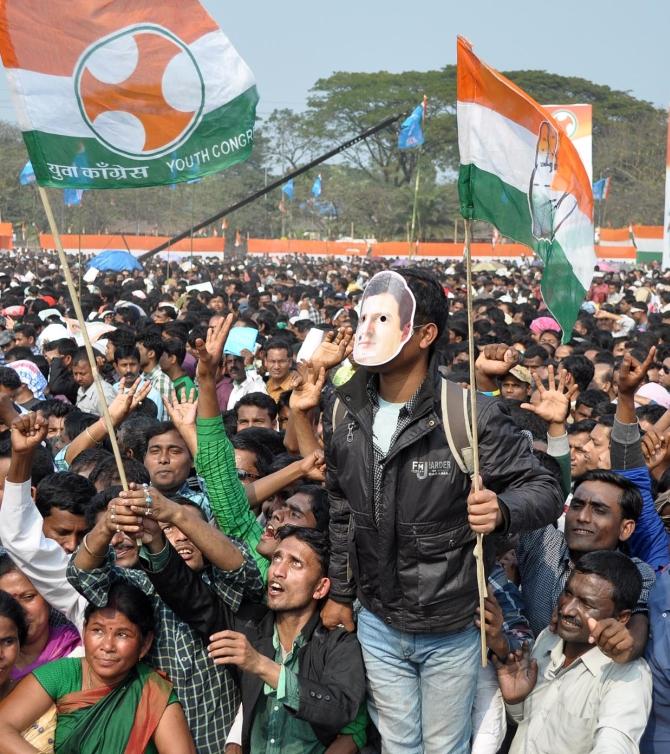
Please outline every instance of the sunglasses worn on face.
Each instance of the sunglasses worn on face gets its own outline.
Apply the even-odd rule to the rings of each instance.
[[[237,474],[239,481],[254,480],[258,480],[260,476],[246,471],[242,469],[236,469]]]

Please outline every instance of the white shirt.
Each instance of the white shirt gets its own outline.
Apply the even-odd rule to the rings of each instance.
[[[31,496],[31,480],[19,484],[5,481],[3,501],[0,507],[0,530],[3,546],[14,562],[30,581],[49,605],[63,614],[82,632],[84,612],[88,602],[67,582],[66,571],[70,556],[53,540],[45,537],[42,530],[43,520]]]
[[[624,664],[615,663],[595,646],[564,669],[563,639],[546,629],[540,633],[531,654],[538,662],[538,678],[535,688],[522,704],[507,706],[508,712],[519,725],[510,750],[510,754],[638,754],[638,745],[647,724],[652,702],[652,682],[650,670],[645,660],[640,659]]]
[[[233,387],[228,400],[227,406],[227,410],[232,410],[240,399],[247,394],[255,392],[259,392],[267,394],[267,391],[265,382],[255,369],[247,370],[245,380],[240,383],[233,382]]]
[[[102,416],[102,410],[99,403],[97,390],[94,382],[87,389],[79,387],[77,395],[76,406],[82,411],[93,414],[98,416]],[[101,379],[103,392],[108,405],[112,402],[116,394],[113,386]]]

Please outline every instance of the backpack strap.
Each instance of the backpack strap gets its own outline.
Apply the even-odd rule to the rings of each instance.
[[[450,449],[461,471],[469,476],[473,473],[472,432],[470,423],[469,402],[469,391],[465,390],[455,383],[448,380],[443,376],[441,386],[441,399],[442,417],[445,435]]]

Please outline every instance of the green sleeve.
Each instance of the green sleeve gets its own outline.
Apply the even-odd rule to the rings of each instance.
[[[340,735],[351,735],[360,752],[367,743],[367,729],[369,717],[365,700],[360,706],[355,719],[349,724],[340,730]]]
[[[553,456],[559,465],[561,472],[561,488],[565,499],[570,495],[572,483],[570,457],[569,453],[558,456]]]
[[[256,547],[261,537],[263,530],[250,508],[244,487],[237,476],[235,461],[234,450],[225,432],[221,416],[207,418],[198,418],[196,423],[197,437],[197,449],[195,464],[197,472],[206,484],[207,494],[213,514],[220,529],[227,535],[238,539],[246,543],[260,570],[262,577],[266,580],[269,563],[265,558],[257,553]]]
[[[33,675],[51,698],[55,701],[65,695],[81,689],[81,658],[64,658],[44,664],[32,671]]]

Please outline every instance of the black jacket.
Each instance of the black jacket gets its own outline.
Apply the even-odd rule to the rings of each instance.
[[[357,593],[362,604],[394,628],[411,632],[445,632],[459,630],[472,623],[477,602],[476,563],[472,553],[476,541],[467,519],[467,497],[472,483],[455,462],[445,436],[440,407],[440,375],[433,359],[409,425],[400,433],[382,464],[382,510],[378,527],[373,512],[373,489],[372,406],[366,387],[370,375],[362,369],[337,392],[348,413],[340,419],[326,446],[327,484],[330,499],[331,597],[342,602],[352,601]],[[478,425],[481,474],[485,486],[498,494],[505,519],[505,531],[513,532],[536,529],[555,521],[561,513],[563,500],[558,483],[532,456],[527,439],[518,431],[500,402],[480,396],[478,400]],[[490,540],[487,536],[487,561],[492,561]]]
[[[299,651],[299,666],[300,706],[296,711],[289,708],[289,712],[310,723],[316,736],[325,747],[334,740],[341,729],[353,721],[365,696],[365,674],[360,648],[355,636],[341,629],[329,631],[322,626],[318,611],[302,631],[306,641]],[[237,615],[189,568],[170,545],[170,557],[164,569],[159,572],[146,571],[158,593],[166,604],[195,630],[199,632],[207,643],[213,633],[229,629],[244,633],[257,651],[274,660],[275,650],[273,645],[274,613],[261,605],[251,605],[243,603]],[[252,673],[241,673],[239,679],[244,713],[242,747],[244,751],[248,751],[254,708],[258,702],[264,703],[263,681]]]

